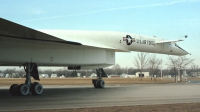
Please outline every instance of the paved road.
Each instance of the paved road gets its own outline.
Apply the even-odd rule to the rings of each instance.
[[[39,96],[12,96],[9,94],[8,87],[0,87],[0,111],[13,110],[24,110],[43,109],[47,109],[70,108],[92,107],[111,106],[116,106],[141,105],[164,104],[179,103],[200,102],[200,85],[192,83],[183,83],[179,84],[151,84],[147,85],[147,84],[128,85],[124,86],[125,85],[108,86],[104,89],[95,89],[91,86],[44,86],[45,90],[43,94]]]

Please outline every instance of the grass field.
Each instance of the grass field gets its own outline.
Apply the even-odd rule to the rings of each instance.
[[[156,80],[149,78],[143,78],[141,82],[141,78],[105,78],[103,79],[107,85],[118,84],[157,84],[168,83],[172,83],[175,81],[171,78],[162,78],[164,79],[157,78]],[[33,79],[32,78],[32,82],[38,82],[44,85],[91,85],[92,83],[92,78],[43,78],[39,80],[41,81],[37,81]],[[17,84],[21,84],[25,82],[25,78],[0,78],[0,85],[8,85]]]

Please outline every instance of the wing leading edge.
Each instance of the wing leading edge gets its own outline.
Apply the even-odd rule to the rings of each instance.
[[[168,40],[164,41],[160,41],[156,42],[156,44],[167,43],[175,42],[184,41],[182,40]]]
[[[0,36],[10,38],[15,38],[19,39],[32,40],[51,42],[55,42],[68,44],[75,45],[82,45],[81,43],[69,41],[61,39],[39,31],[26,27],[10,21],[6,20],[2,18],[0,18]]]

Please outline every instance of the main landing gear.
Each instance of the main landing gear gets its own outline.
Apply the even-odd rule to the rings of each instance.
[[[31,79],[31,75],[35,80],[39,80],[39,76],[36,63],[25,63],[24,65],[24,69],[26,73],[26,79],[24,84],[19,84],[21,85],[15,84],[11,85],[10,88],[10,93],[13,95],[20,95],[24,96],[29,95],[35,94],[33,95],[38,95],[42,94],[43,90],[43,86],[37,82],[33,82],[32,84]]]
[[[95,88],[105,88],[105,83],[103,79],[102,81],[102,77],[108,77],[104,70],[101,68],[100,69],[96,69],[97,75],[97,79],[93,79],[92,82]]]

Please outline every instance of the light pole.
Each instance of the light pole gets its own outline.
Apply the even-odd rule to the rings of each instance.
[[[163,76],[162,73],[162,67],[161,69],[161,80]]]
[[[162,53],[161,55],[161,80],[163,75],[162,72]]]
[[[180,81],[180,68],[178,68],[178,81]]]

